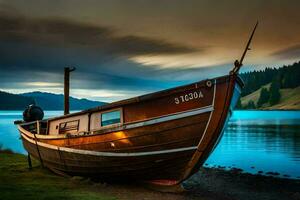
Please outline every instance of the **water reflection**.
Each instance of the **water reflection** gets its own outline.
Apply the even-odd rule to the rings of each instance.
[[[206,163],[211,166],[219,165],[229,167],[237,167],[251,173],[256,173],[259,171],[270,172],[268,171],[278,172],[282,175],[287,175],[295,178],[300,177],[300,111],[235,111],[230,121],[222,139],[218,146],[209,158]]]

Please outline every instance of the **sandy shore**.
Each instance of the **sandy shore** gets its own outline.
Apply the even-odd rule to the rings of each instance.
[[[205,200],[283,200],[300,200],[300,180],[296,180],[290,179],[259,175],[254,175],[243,173],[238,169],[225,170],[220,168],[202,168],[199,172],[183,183],[185,191],[181,193],[171,193],[161,192],[150,189],[144,185],[135,183],[118,184],[114,183],[104,183],[98,180],[92,180],[81,177],[60,177],[41,167],[38,161],[33,161],[33,169],[29,170],[27,166],[27,160],[24,155],[0,152],[0,199],[13,200],[20,199],[24,200],[29,199],[67,199],[90,200],[98,199],[105,200],[111,200],[115,199],[126,200]]]

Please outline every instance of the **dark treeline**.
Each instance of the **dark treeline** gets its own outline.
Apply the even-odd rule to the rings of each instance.
[[[241,95],[242,97],[247,95],[257,90],[262,86],[273,82],[278,82],[280,88],[294,88],[300,85],[300,62],[297,62],[291,65],[285,66],[284,66],[280,68],[265,68],[267,69],[257,71],[249,72],[241,74],[241,76],[245,83],[245,87],[244,87]]]
[[[259,89],[263,86],[270,83],[271,84],[269,88],[263,88],[261,89],[259,98],[256,104],[251,100],[246,104],[242,106],[241,101],[238,102],[237,108],[241,108],[250,109],[260,108],[264,104],[268,102],[270,106],[277,104],[280,100],[281,96],[280,89],[291,88],[295,88],[300,86],[300,62],[297,62],[291,65],[285,66],[278,68],[267,68],[263,70],[244,73],[241,76],[245,83],[245,87],[243,88],[241,96],[245,96]]]

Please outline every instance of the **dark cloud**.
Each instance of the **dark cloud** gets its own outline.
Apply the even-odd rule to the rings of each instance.
[[[163,54],[168,54],[189,53],[197,51],[196,49],[182,45],[169,43],[162,40],[140,37],[132,35],[126,36],[116,36],[115,31],[108,27],[95,26],[62,19],[37,19],[25,18],[22,16],[16,16],[0,15],[0,37],[1,41],[18,42],[27,42],[25,43],[59,47],[86,48],[105,53],[113,54],[126,55]]]
[[[291,47],[280,50],[272,54],[272,56],[282,59],[300,59],[300,44],[296,44],[298,45],[291,46]]]

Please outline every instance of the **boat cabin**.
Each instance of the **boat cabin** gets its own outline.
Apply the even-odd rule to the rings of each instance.
[[[106,128],[119,126],[123,123],[122,108],[117,108],[115,109],[86,113],[80,114],[73,116],[65,118],[57,119],[49,119],[48,124],[49,122],[49,128],[47,132],[47,134],[53,135],[66,134],[72,134],[93,132],[94,131],[103,129],[101,128]]]

